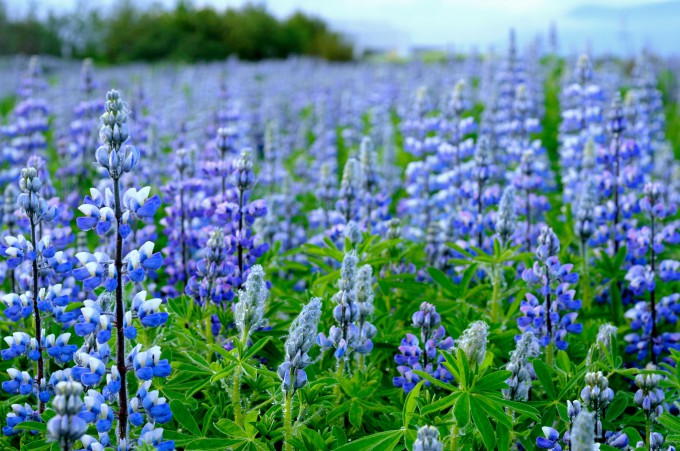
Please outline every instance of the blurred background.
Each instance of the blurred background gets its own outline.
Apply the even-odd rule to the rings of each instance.
[[[509,29],[515,27],[519,45],[541,44],[566,54],[589,52],[628,57],[647,49],[666,57],[676,51],[680,13],[680,0],[405,0],[276,0],[253,2],[238,0],[184,0],[130,1],[100,0],[96,2],[81,0],[0,0],[0,54],[45,54],[77,58],[90,57],[101,63],[168,60],[192,62],[224,59],[233,55],[245,60],[310,55],[336,61],[371,58],[399,59],[439,57],[474,52],[503,51]]]

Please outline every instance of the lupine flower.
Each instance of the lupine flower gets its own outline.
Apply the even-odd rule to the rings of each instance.
[[[538,245],[535,253],[537,260],[531,268],[525,269],[522,275],[523,280],[532,285],[539,285],[545,302],[540,302],[532,293],[527,293],[526,298],[520,306],[520,310],[525,316],[518,318],[518,325],[521,331],[532,331],[538,338],[541,346],[546,346],[553,341],[558,349],[564,350],[567,346],[566,333],[580,333],[583,325],[575,323],[577,312],[560,313],[564,311],[580,309],[581,304],[580,300],[574,300],[575,290],[570,289],[570,284],[576,283],[579,275],[571,272],[573,265],[569,264],[561,265],[557,255],[560,250],[560,241],[550,228],[545,227],[541,230],[538,240]]]
[[[586,373],[585,378],[586,385],[581,392],[581,397],[583,401],[583,406],[587,407],[594,415],[595,435],[599,438],[604,437],[604,431],[602,427],[602,421],[607,407],[614,397],[614,391],[608,385],[608,379],[599,371],[594,373],[592,372]]]
[[[335,349],[334,355],[338,361],[346,361],[352,353],[367,354],[372,350],[373,345],[371,341],[356,324],[360,317],[360,307],[357,301],[356,285],[357,281],[357,269],[358,259],[355,251],[350,251],[344,255],[341,271],[341,277],[338,283],[339,291],[333,296],[333,300],[337,304],[333,311],[333,316],[338,326],[331,327],[328,337],[322,333],[318,335],[317,342],[323,350]]]
[[[397,387],[402,388],[406,394],[411,391],[420,380],[420,377],[412,371],[415,370],[424,371],[437,379],[447,382],[453,381],[453,376],[441,364],[444,360],[441,351],[450,351],[455,346],[452,337],[447,337],[444,327],[440,325],[441,318],[433,305],[423,302],[418,310],[412,316],[413,326],[421,330],[420,340],[413,334],[407,333],[406,338],[402,339],[399,352],[394,358],[399,376],[393,378],[393,384]],[[429,381],[425,381],[425,385],[430,385]]]
[[[234,294],[231,286],[227,281],[227,277],[231,272],[232,265],[227,259],[227,250],[222,229],[217,228],[213,231],[205,246],[203,253],[203,258],[197,264],[197,269],[196,274],[190,278],[185,290],[198,304],[204,306],[211,302],[218,304],[233,299]]]
[[[483,321],[476,321],[463,331],[462,335],[456,342],[456,349],[462,350],[471,365],[481,365],[485,360],[488,338],[488,325]]]
[[[661,376],[657,374],[638,374],[635,378],[635,384],[638,388],[635,394],[634,399],[635,403],[642,409],[646,417],[653,420],[663,413],[663,403],[665,399],[664,391],[659,388],[659,383],[661,380]]]
[[[517,219],[515,203],[515,189],[512,185],[505,188],[505,189],[501,198],[495,224],[495,231],[499,236],[501,243],[505,245],[511,242],[511,240],[515,232],[517,224]]]
[[[59,382],[55,387],[56,395],[52,403],[52,407],[57,414],[48,422],[47,429],[48,441],[53,441],[58,442],[61,449],[66,450],[73,449],[75,442],[81,438],[85,433],[87,429],[87,423],[81,418],[78,415],[83,404],[81,397],[82,391],[82,386],[75,382]]]
[[[570,449],[573,451],[594,451],[600,447],[595,444],[595,436],[594,432],[595,428],[595,417],[593,413],[582,410],[576,417],[573,424],[570,436]]]
[[[358,216],[360,188],[361,178],[359,162],[355,158],[351,158],[346,161],[340,188],[338,194],[337,209],[342,214],[345,219],[345,224],[352,220],[356,220]]]
[[[234,308],[234,322],[241,335],[242,342],[246,343],[251,333],[266,323],[264,316],[268,294],[268,289],[264,277],[264,271],[260,265],[255,265],[251,269],[245,284],[245,290],[239,290],[238,298],[239,299]]]
[[[40,416],[38,412],[33,410],[28,404],[23,405],[17,404],[11,404],[11,411],[7,415],[7,425],[2,428],[3,434],[7,436],[18,434],[20,431],[14,429],[15,426],[26,421],[40,421]]]
[[[417,433],[417,437],[413,445],[413,451],[439,451],[443,450],[443,444],[439,440],[439,433],[438,429],[432,426],[426,425],[419,428]]]
[[[563,449],[561,445],[558,442],[560,438],[559,432],[555,428],[543,426],[542,430],[544,437],[539,436],[536,440],[536,444],[539,448],[548,450],[553,451],[562,451]]]
[[[74,278],[83,281],[87,290],[91,291],[103,284],[106,290],[95,301],[88,299],[84,301],[74,331],[84,338],[84,344],[74,355],[75,366],[72,370],[73,378],[90,388],[84,404],[92,414],[83,419],[89,423],[94,422],[99,434],[98,441],[101,446],[110,446],[109,432],[113,425],[114,417],[118,419],[117,435],[119,448],[127,450],[130,407],[126,374],[131,368],[140,381],[147,381],[154,377],[167,377],[172,369],[166,359],[160,359],[161,350],[157,345],[144,352],[139,344],[126,354],[126,340],[134,340],[138,334],[133,323],[136,318],[144,327],[161,326],[168,318],[159,308],[162,301],[156,299],[146,300],[146,291],[140,290],[133,298],[130,310],[124,297],[124,288],[129,283],[138,284],[145,280],[148,274],[160,268],[163,258],[159,252],[154,253],[154,241],[147,241],[138,248],[134,247],[124,255],[123,241],[132,236],[132,223],[141,218],[151,217],[160,205],[160,199],[156,196],[149,198],[150,188],[130,188],[121,196],[120,182],[123,175],[130,172],[137,164],[140,154],[136,147],[126,144],[129,138],[126,106],[116,90],[107,93],[106,110],[101,119],[100,139],[103,145],[98,148],[95,154],[97,165],[107,169],[112,187],[102,190],[92,190],[81,209],[87,218],[79,220],[79,227],[84,230],[96,229],[101,234],[115,224],[115,251],[113,259],[103,252],[75,254],[83,266],[74,271]],[[168,422],[172,416],[166,401],[150,391],[144,399],[144,410],[150,422]],[[116,332],[116,349],[114,354],[107,343]],[[104,402],[114,400],[118,401],[118,410],[114,416],[114,409]],[[107,364],[111,359],[117,363],[107,372]],[[95,389],[104,382],[100,392]]]
[[[152,423],[148,423],[143,427],[138,440],[138,445],[141,446],[147,444],[154,447],[157,451],[171,451],[175,449],[173,440],[163,440],[163,428],[155,428]]]
[[[299,316],[295,318],[290,327],[289,334],[284,346],[285,352],[285,358],[283,363],[278,366],[278,375],[282,382],[282,390],[287,393],[291,393],[305,386],[307,382],[307,376],[304,369],[312,363],[308,353],[315,341],[318,324],[321,314],[321,298],[312,298],[311,302],[304,306]]]
[[[599,327],[594,346],[589,349],[586,361],[586,366],[588,367],[595,361],[600,361],[605,358],[604,351],[612,352],[612,338],[616,337],[617,331],[616,327],[608,323],[606,323]]]
[[[595,225],[594,211],[595,203],[594,186],[592,181],[587,181],[582,189],[576,205],[574,220],[575,220],[574,231],[583,245],[594,235],[596,223]]]
[[[503,397],[507,399],[523,402],[528,400],[534,374],[533,368],[528,359],[539,357],[540,349],[537,340],[532,332],[524,332],[517,342],[515,350],[511,352],[510,361],[505,368],[513,374],[507,381],[509,387],[503,390]]]

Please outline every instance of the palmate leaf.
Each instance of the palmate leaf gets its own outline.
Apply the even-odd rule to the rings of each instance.
[[[413,370],[413,373],[426,380],[440,388],[442,388],[450,392],[459,391],[457,387],[441,381],[435,378],[428,373],[418,370]]]
[[[455,392],[448,395],[433,402],[428,404],[421,409],[421,413],[424,415],[437,412],[437,413],[444,412],[448,408],[452,407],[456,402],[459,396],[460,396],[460,392]]]
[[[482,393],[488,391],[496,392],[508,387],[507,380],[511,377],[512,373],[506,370],[496,370],[483,376],[475,382],[471,390],[472,393]]]
[[[488,397],[489,396],[473,395],[473,398],[476,402],[478,407],[479,407],[500,424],[502,424],[510,429],[513,427],[511,419],[504,409],[505,406],[504,399]]]
[[[351,442],[337,448],[335,451],[369,451],[373,450],[388,451],[394,450],[396,446],[402,439],[404,434],[404,430],[394,430],[392,431],[379,432]]]

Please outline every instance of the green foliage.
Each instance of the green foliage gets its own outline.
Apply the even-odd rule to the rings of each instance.
[[[72,56],[93,58],[99,62],[113,63],[168,60],[186,62],[221,60],[234,56],[244,60],[259,60],[267,58],[284,58],[295,55],[307,55],[334,61],[347,61],[353,58],[353,47],[340,35],[330,30],[323,20],[298,12],[283,20],[277,18],[260,5],[248,4],[239,9],[229,8],[222,12],[209,7],[194,7],[186,2],[179,2],[173,10],[167,10],[157,5],[144,9],[139,9],[133,1],[122,1],[109,13],[103,15],[95,10],[77,11],[41,22],[32,17],[9,21],[0,5],[0,54],[12,54],[16,53],[61,55],[64,48]]]

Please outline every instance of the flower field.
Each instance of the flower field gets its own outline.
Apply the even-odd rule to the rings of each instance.
[[[673,450],[680,441],[680,216],[680,119],[678,106],[680,63],[646,53],[631,61],[596,55],[563,57],[536,46],[519,49],[512,34],[503,53],[452,58],[437,62],[332,63],[312,60],[104,66],[50,58],[5,58],[0,66],[0,312],[1,449],[40,450],[466,450]]]

